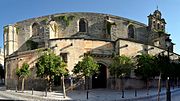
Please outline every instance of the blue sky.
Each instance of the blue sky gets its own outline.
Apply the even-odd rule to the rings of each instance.
[[[72,12],[92,12],[105,13],[119,16],[131,19],[147,24],[147,16],[151,13],[153,13],[155,9],[156,10],[158,4],[158,8],[162,13],[162,15],[165,19],[167,23],[166,27],[166,31],[170,34],[173,41],[176,45],[175,46],[175,52],[180,53],[180,11],[179,13],[180,7],[180,0],[0,0],[0,47],[3,47],[3,26],[7,25],[8,24],[12,24],[18,21],[19,21],[35,17],[57,13]]]

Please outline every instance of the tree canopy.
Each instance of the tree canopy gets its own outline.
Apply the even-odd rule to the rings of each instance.
[[[65,67],[66,67],[65,61],[64,63],[61,58],[59,57],[61,56],[56,56],[53,52],[49,51],[45,52],[44,53],[42,56],[40,56],[36,64],[37,69],[37,73],[36,71],[38,77],[40,77],[45,78],[49,76],[51,77],[55,75],[67,74],[68,72]]]
[[[116,77],[120,77],[129,76],[129,75],[131,72],[133,65],[133,64],[132,60],[128,57],[124,55],[120,56],[115,56],[113,59],[112,63],[111,63],[109,68],[110,74],[116,76]]]
[[[45,52],[44,53],[42,56],[40,56],[36,64],[37,69],[37,73],[36,71],[38,77],[44,78],[48,80],[49,84],[49,91],[51,91],[51,87],[52,85],[51,83],[54,78],[55,75],[60,76],[64,75],[63,76],[68,74],[68,72],[66,68],[67,65],[66,64],[61,58],[60,56],[56,56],[56,54],[55,54],[49,50]]]
[[[163,79],[167,79],[167,77],[179,77],[180,75],[179,76],[180,72],[180,68],[179,65],[180,67],[179,61],[177,62],[176,60],[176,62],[168,58],[168,56],[162,55],[158,55],[156,58],[156,63],[158,67],[158,71],[162,73],[162,77]]]
[[[158,72],[156,59],[155,57],[148,54],[144,54],[137,56],[137,69],[136,67],[135,72],[136,76],[139,76],[143,78],[141,79],[147,80],[151,78],[156,76],[157,74],[158,76]]]
[[[16,71],[16,75],[19,77],[25,78],[26,76],[30,75],[30,73],[29,64],[25,63],[24,62],[21,68],[17,68]]]
[[[22,83],[21,88],[22,86],[21,90],[24,91],[24,80],[28,75],[29,77],[30,73],[29,64],[27,63],[23,63],[21,68],[17,67],[16,71],[16,75],[19,77],[17,78],[22,78]],[[20,79],[18,79],[18,80],[19,80]]]
[[[80,73],[84,76],[89,77],[93,75],[98,72],[99,68],[99,66],[94,60],[91,56],[85,56],[82,61],[79,61],[77,65],[74,67],[73,72],[76,74]]]

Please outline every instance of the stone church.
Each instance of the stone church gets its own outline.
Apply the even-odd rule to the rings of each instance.
[[[4,45],[5,67],[5,83],[6,87],[10,89],[14,89],[18,84],[17,77],[15,72],[17,67],[20,67],[25,61],[30,65],[31,75],[27,79],[25,84],[25,88],[30,88],[35,87],[40,88],[44,84],[43,81],[36,77],[36,69],[35,65],[39,55],[38,51],[41,49],[49,48],[53,50],[57,55],[62,56],[63,60],[67,63],[67,68],[70,72],[78,62],[83,58],[84,54],[89,53],[93,56],[96,62],[101,66],[100,69],[99,77],[92,77],[91,88],[110,88],[109,79],[112,76],[109,74],[108,67],[112,60],[112,54],[121,55],[125,55],[133,58],[137,55],[144,53],[152,54],[153,55],[157,55],[162,53],[167,54],[167,48],[165,42],[166,39],[170,37],[170,33],[166,33],[165,26],[166,28],[166,22],[159,10],[155,10],[153,13],[148,16],[148,25],[144,24],[140,22],[117,16],[107,14],[84,12],[61,13],[24,20],[10,25],[4,26]],[[171,42],[169,49],[170,49],[170,58],[175,59],[173,60],[179,59],[179,55],[173,52],[173,47],[174,43]]]

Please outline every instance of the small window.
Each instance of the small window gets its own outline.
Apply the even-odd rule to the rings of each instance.
[[[68,62],[68,58],[67,57],[68,53],[60,53],[60,55],[63,61],[66,63]]]
[[[87,32],[87,26],[88,26],[87,22],[83,17],[81,20],[80,18],[79,25],[79,32]]]
[[[128,38],[134,38],[134,34],[135,30],[134,32],[134,26],[133,25],[129,25],[128,28]]]

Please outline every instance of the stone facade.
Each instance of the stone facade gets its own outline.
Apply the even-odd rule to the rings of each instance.
[[[66,13],[50,15],[26,20],[10,25],[4,26],[4,44],[6,76],[5,83],[7,87],[13,89],[17,84],[17,78],[15,74],[15,71],[17,67],[21,66],[23,62],[27,62],[30,66],[32,74],[28,79],[25,85],[29,85],[25,88],[30,88],[35,86],[37,88],[41,87],[45,84],[43,83],[37,83],[36,71],[35,64],[39,55],[37,50],[41,49],[54,47],[53,50],[57,55],[65,57],[67,64],[67,68],[70,72],[77,63],[81,60],[85,53],[90,53],[94,57],[97,62],[104,65],[106,70],[106,79],[108,80],[110,77],[108,70],[108,67],[112,59],[112,55],[114,52],[119,55],[123,54],[128,56],[133,57],[139,54],[146,53],[156,55],[163,52],[163,53],[167,54],[166,50],[165,41],[170,35],[165,32],[165,20],[161,16],[160,11],[156,10],[153,14],[148,16],[149,23],[148,25],[135,21],[129,19],[111,15],[107,14],[91,13]],[[178,59],[179,55],[173,52],[173,43],[171,43],[171,59]],[[106,81],[107,87],[109,87],[108,81]],[[41,80],[41,82],[46,82],[42,80]]]

